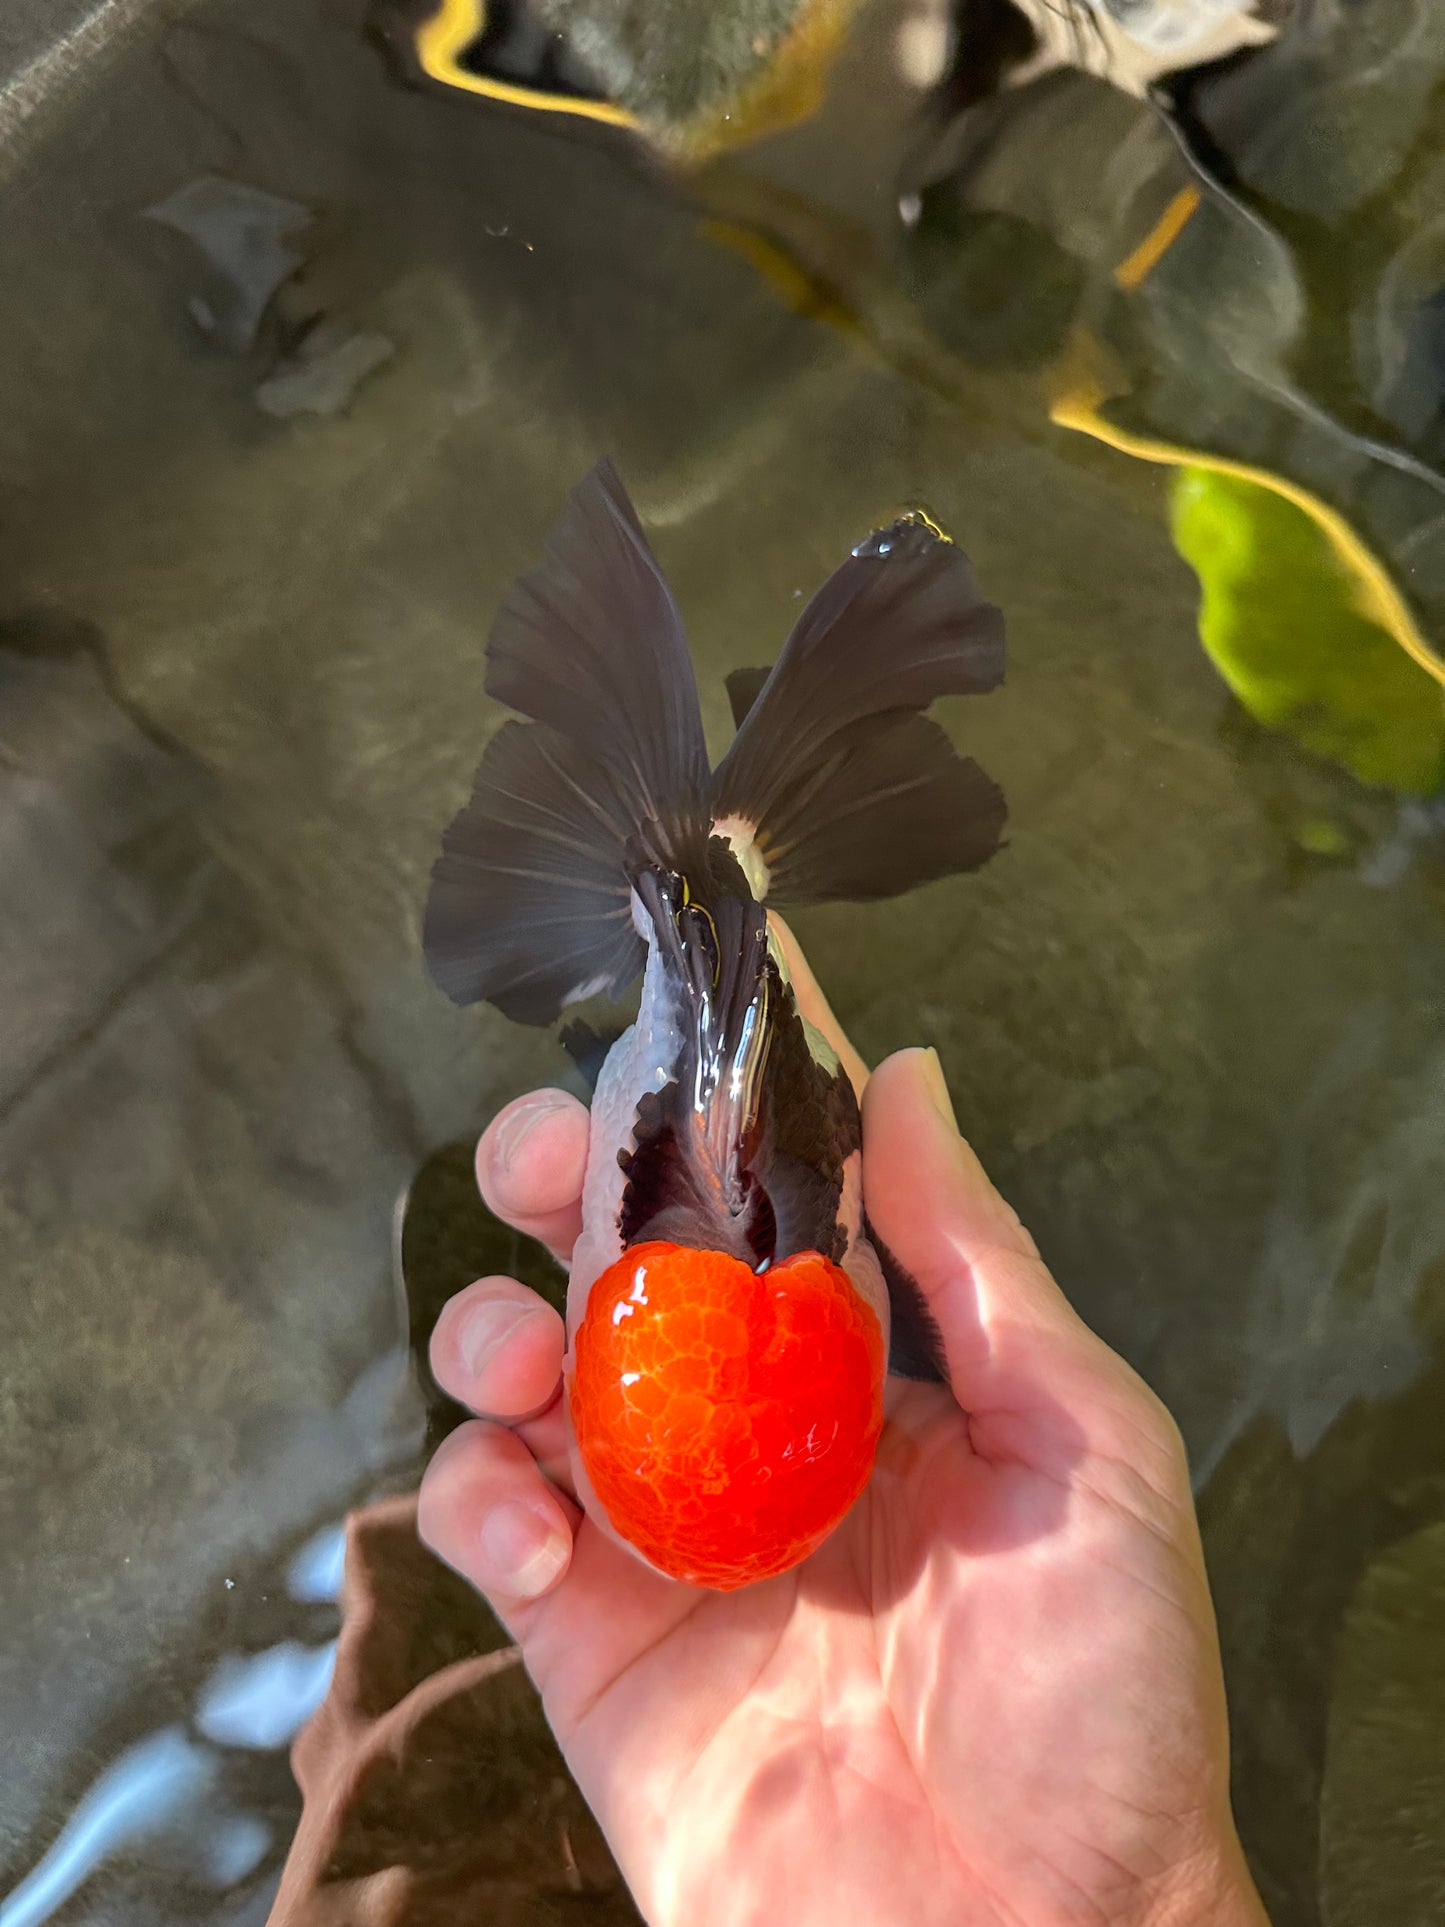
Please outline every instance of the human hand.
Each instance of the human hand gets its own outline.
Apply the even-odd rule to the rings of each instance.
[[[890,1381],[887,1422],[870,1486],[837,1531],[799,1568],[726,1595],[677,1584],[644,1567],[580,1512],[569,1484],[561,1387],[564,1329],[556,1312],[512,1279],[483,1279],[450,1302],[433,1336],[432,1367],[445,1390],[488,1418],[464,1425],[438,1451],[421,1489],[419,1525],[427,1544],[482,1590],[519,1645],[564,1753],[652,1927],[750,1927],[753,1922],[972,1927],[1175,1927],[1263,1923],[1229,1813],[1226,1715],[1215,1627],[1180,1435],[1143,1381],[1078,1319],[956,1129],[936,1055],[912,1050],[886,1060],[862,1088],[865,1205],[878,1234],[921,1285],[944,1337],[953,1388]],[[579,1232],[587,1112],[563,1092],[540,1092],[506,1108],[481,1138],[477,1177],[492,1210],[566,1259]],[[793,981],[806,1013],[831,1035],[860,1085],[866,1076],[796,955]]]

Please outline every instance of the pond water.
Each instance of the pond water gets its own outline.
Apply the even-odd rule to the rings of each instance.
[[[985,871],[890,904],[800,914],[808,955],[864,1056],[936,1043],[966,1131],[1084,1315],[1155,1385],[1181,1422],[1194,1469],[1231,1690],[1238,1824],[1276,1927],[1438,1920],[1445,1905],[1445,1030],[1445,719],[1433,652],[1445,646],[1445,17],[1426,0],[1319,0],[1266,44],[1153,102],[1068,63],[947,119],[902,71],[890,9],[862,16],[810,118],[678,170],[626,128],[418,83],[396,51],[406,20],[348,0],[118,0],[14,15],[0,38],[0,1507],[5,1609],[0,1646],[0,1923],[264,1923],[302,1807],[286,1749],[328,1689],[348,1736],[322,1885],[289,1919],[342,1920],[364,1875],[405,1868],[392,1920],[635,1918],[497,1626],[414,1542],[407,1497],[449,1416],[415,1366],[439,1303],[485,1269],[549,1273],[475,1202],[467,1147],[498,1103],[537,1082],[573,1081],[554,1036],[449,1006],[422,970],[418,930],[430,863],[498,714],[481,689],[489,615],[597,455],[616,457],[687,618],[710,730],[726,740],[725,671],[774,654],[800,600],[890,508],[919,501],[961,539],[1010,626],[1006,688],[944,718],[1008,793],[1009,846]],[[451,1668],[428,1725],[388,1748],[386,1720],[410,1688]],[[358,1609],[336,1658],[343,1521]]]

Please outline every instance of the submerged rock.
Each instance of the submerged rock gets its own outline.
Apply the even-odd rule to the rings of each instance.
[[[264,314],[277,291],[301,266],[305,256],[296,243],[316,218],[308,207],[244,183],[207,173],[144,211],[146,218],[186,236],[204,256],[223,286],[217,296],[193,295],[188,306],[198,326],[234,353],[244,353],[254,345]]]

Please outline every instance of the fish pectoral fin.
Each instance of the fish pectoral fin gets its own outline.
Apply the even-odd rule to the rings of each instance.
[[[724,679],[735,730],[740,730],[772,672],[770,667],[747,667],[732,670]]]
[[[876,1254],[889,1295],[891,1326],[888,1365],[890,1375],[918,1382],[950,1383],[943,1335],[918,1282],[889,1250],[865,1216],[864,1231]]]
[[[562,1027],[559,1033],[559,1041],[590,1090],[595,1093],[602,1068],[612,1048],[631,1026],[631,1018],[619,1017],[613,1023],[597,1026],[582,1019],[573,1019]]]

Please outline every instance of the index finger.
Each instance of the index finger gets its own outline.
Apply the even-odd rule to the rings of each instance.
[[[484,1202],[502,1221],[545,1245],[565,1265],[581,1230],[581,1201],[589,1141],[589,1112],[576,1098],[558,1088],[532,1092],[504,1107],[484,1130],[476,1152],[476,1177]]]

